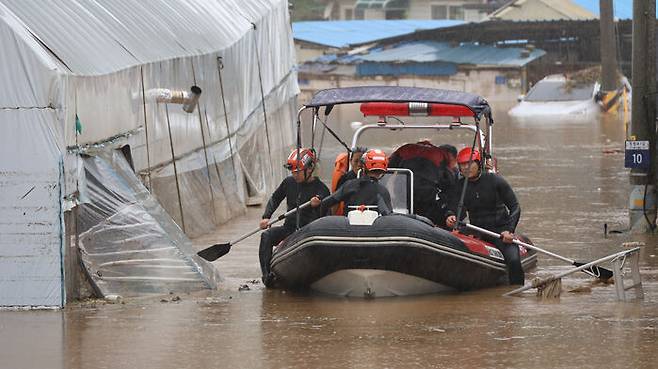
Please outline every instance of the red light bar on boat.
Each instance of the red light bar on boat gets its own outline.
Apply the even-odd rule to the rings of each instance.
[[[476,114],[466,106],[460,105],[433,103],[422,103],[418,102],[400,103],[376,102],[371,102],[367,103],[362,103],[359,110],[366,116],[439,116],[462,117],[472,117]]]

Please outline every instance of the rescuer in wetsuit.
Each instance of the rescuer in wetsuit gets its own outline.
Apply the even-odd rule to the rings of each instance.
[[[463,177],[459,184],[459,193],[461,194],[465,178],[468,180],[463,205],[468,214],[470,221],[473,225],[493,231],[500,234],[503,239],[495,239],[488,237],[483,238],[492,243],[503,253],[505,261],[508,267],[510,284],[524,284],[524,272],[522,268],[518,246],[513,243],[515,237],[514,233],[520,217],[521,210],[516,197],[511,187],[503,177],[496,174],[483,172],[480,165],[481,159],[480,151],[468,147],[461,150],[457,157],[458,164]],[[453,208],[446,220],[446,225],[452,228],[458,222]],[[460,217],[466,217],[463,212]]]
[[[259,257],[262,274],[262,282],[269,287],[273,282],[273,276],[270,272],[270,263],[272,256],[272,248],[296,230],[297,226],[297,218],[299,214],[299,228],[326,214],[325,208],[319,207],[322,199],[328,197],[330,192],[326,185],[317,177],[313,175],[316,159],[314,150],[306,148],[301,148],[297,156],[298,150],[294,148],[289,156],[285,167],[291,171],[291,176],[286,177],[272,195],[266,206],[259,225],[261,229],[267,229],[262,233],[259,248]],[[286,217],[283,226],[278,226],[268,229],[268,223],[272,215],[285,197],[287,204],[287,210],[289,211],[311,200],[311,206],[300,210],[298,214],[292,214]]]
[[[336,192],[322,201],[322,208],[327,209],[343,200],[348,210],[352,207],[362,205],[376,205],[380,214],[385,215],[392,213],[391,199],[390,194],[386,188],[378,182],[385,173],[388,167],[388,159],[386,155],[382,150],[376,149],[370,149],[360,159],[366,175],[359,178],[346,181]]]

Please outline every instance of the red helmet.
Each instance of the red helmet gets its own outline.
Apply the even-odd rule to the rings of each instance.
[[[471,147],[467,147],[461,150],[460,150],[457,156],[457,160],[458,164],[467,163],[472,160],[473,161],[479,161],[481,160],[481,156],[479,150],[475,149],[476,150],[472,150]]]
[[[299,148],[299,161],[297,155],[298,151],[295,147],[290,154],[284,167],[294,172],[307,169],[313,169],[316,159],[314,150],[307,148]]]
[[[366,152],[361,158],[361,160],[364,164],[366,171],[381,170],[386,171],[388,166],[388,158],[384,151],[377,149],[371,149]]]

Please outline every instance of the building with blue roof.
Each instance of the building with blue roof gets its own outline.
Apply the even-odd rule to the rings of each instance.
[[[368,43],[387,38],[410,34],[422,29],[438,29],[462,24],[465,22],[458,20],[356,20],[352,21],[314,21],[294,22],[292,26],[294,38],[297,50],[297,58],[299,62],[314,59],[325,53],[334,53],[339,49],[345,48],[351,45]]]
[[[292,26],[294,41],[302,41],[318,45],[336,48],[343,48],[355,44],[361,44],[391,37],[412,33],[418,30],[443,28],[465,23],[458,20],[355,20],[353,21],[314,21],[294,22]]]
[[[513,101],[527,89],[527,66],[545,55],[545,51],[539,49],[516,47],[499,47],[474,43],[455,44],[427,40],[425,41],[406,41],[394,45],[366,47],[341,54],[328,54],[301,65],[298,70],[303,101],[306,92],[311,93],[319,89],[355,85],[398,85],[442,88],[476,92],[493,101]]]

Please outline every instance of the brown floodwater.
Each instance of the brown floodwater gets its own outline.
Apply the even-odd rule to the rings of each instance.
[[[658,364],[658,255],[656,236],[621,233],[603,234],[604,223],[613,231],[624,231],[627,226],[628,172],[623,166],[624,126],[618,118],[604,118],[596,122],[576,124],[557,124],[550,122],[516,123],[508,120],[504,111],[496,113],[496,152],[501,172],[514,187],[522,207],[520,230],[532,238],[536,245],[583,262],[622,250],[622,242],[642,241],[641,264],[645,299],[617,303],[613,285],[597,285],[581,272],[564,278],[561,298],[542,301],[530,291],[517,298],[500,297],[509,287],[454,294],[365,300],[308,295],[265,289],[260,285],[256,235],[234,246],[231,252],[213,263],[225,279],[217,292],[128,300],[118,304],[91,302],[74,304],[61,311],[0,311],[0,368],[404,368],[655,368]],[[214,233],[195,240],[198,249],[216,242],[225,242],[256,227],[262,208],[250,208],[247,214],[221,227]],[[572,266],[540,255],[537,270],[526,277],[556,274]],[[332,123],[343,122],[342,135],[350,134],[348,123],[358,117],[339,111]],[[327,134],[324,144],[325,163],[333,163],[330,157],[340,149]],[[397,143],[390,133],[374,140],[388,149]],[[438,143],[444,143],[437,135],[423,135]],[[567,292],[580,287],[580,293]]]

